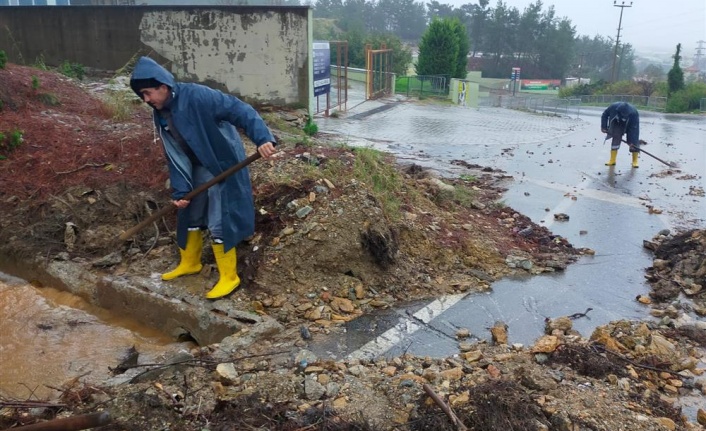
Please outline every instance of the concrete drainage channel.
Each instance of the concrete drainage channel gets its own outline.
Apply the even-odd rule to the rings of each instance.
[[[158,282],[150,278],[101,276],[94,274],[79,264],[68,261],[45,261],[38,259],[33,262],[21,262],[3,255],[0,259],[0,271],[26,280],[36,286],[50,286],[67,291],[84,299],[91,304],[115,314],[133,319],[143,325],[159,330],[175,340],[181,341],[191,339],[201,346],[222,342],[230,336],[229,344],[244,345],[259,335],[272,334],[281,331],[281,325],[271,318],[239,310],[232,306],[232,301],[205,302],[201,297],[176,290],[171,292],[176,296],[169,296],[162,293]],[[241,334],[247,334],[247,337],[237,337]],[[232,338],[243,338],[238,340]]]

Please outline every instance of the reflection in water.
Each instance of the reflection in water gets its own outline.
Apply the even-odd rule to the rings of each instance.
[[[129,348],[133,346],[140,352],[140,362],[152,362],[156,356],[175,345],[163,336],[159,336],[155,333],[141,336],[124,327],[110,325],[117,322],[86,312],[91,307],[76,296],[50,288],[36,289],[25,282],[0,274],[0,365],[0,396],[12,399],[51,399],[61,394],[50,387],[59,387],[70,379],[80,376],[83,382],[98,382],[110,376],[109,367],[115,367],[121,360]]]

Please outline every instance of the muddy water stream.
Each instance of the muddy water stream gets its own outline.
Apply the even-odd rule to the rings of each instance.
[[[191,347],[185,343],[178,344],[159,332],[93,306],[75,295],[48,287],[35,288],[23,280],[0,273],[0,398],[21,400],[30,399],[53,399],[61,394],[55,389],[79,375],[82,382],[99,382],[111,376],[109,368],[118,365],[133,345],[140,354],[139,363],[152,362],[165,352]]]

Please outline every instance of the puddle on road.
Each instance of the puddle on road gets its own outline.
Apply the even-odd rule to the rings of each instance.
[[[0,397],[19,400],[32,399],[49,400],[59,396],[60,392],[49,387],[58,388],[71,379],[81,376],[81,382],[99,382],[111,376],[109,368],[117,366],[133,345],[140,354],[140,363],[151,362],[165,352],[189,346],[175,343],[165,335],[124,318],[110,315],[107,311],[94,307],[75,295],[51,288],[35,288],[23,280],[0,274]]]

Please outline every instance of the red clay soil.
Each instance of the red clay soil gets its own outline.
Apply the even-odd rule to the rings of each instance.
[[[18,130],[22,132],[23,142],[17,147],[8,151],[7,140],[0,144],[0,154],[9,158],[0,161],[0,201],[7,202],[30,200],[34,203],[68,188],[80,185],[92,187],[123,182],[127,185],[132,185],[152,190],[159,185],[163,186],[167,176],[162,159],[161,147],[153,141],[148,110],[134,109],[133,118],[119,125],[111,119],[110,108],[69,79],[55,73],[8,63],[5,69],[0,69],[0,98],[2,105],[0,112],[0,132],[7,136]],[[52,152],[45,152],[42,148],[53,148]]]

